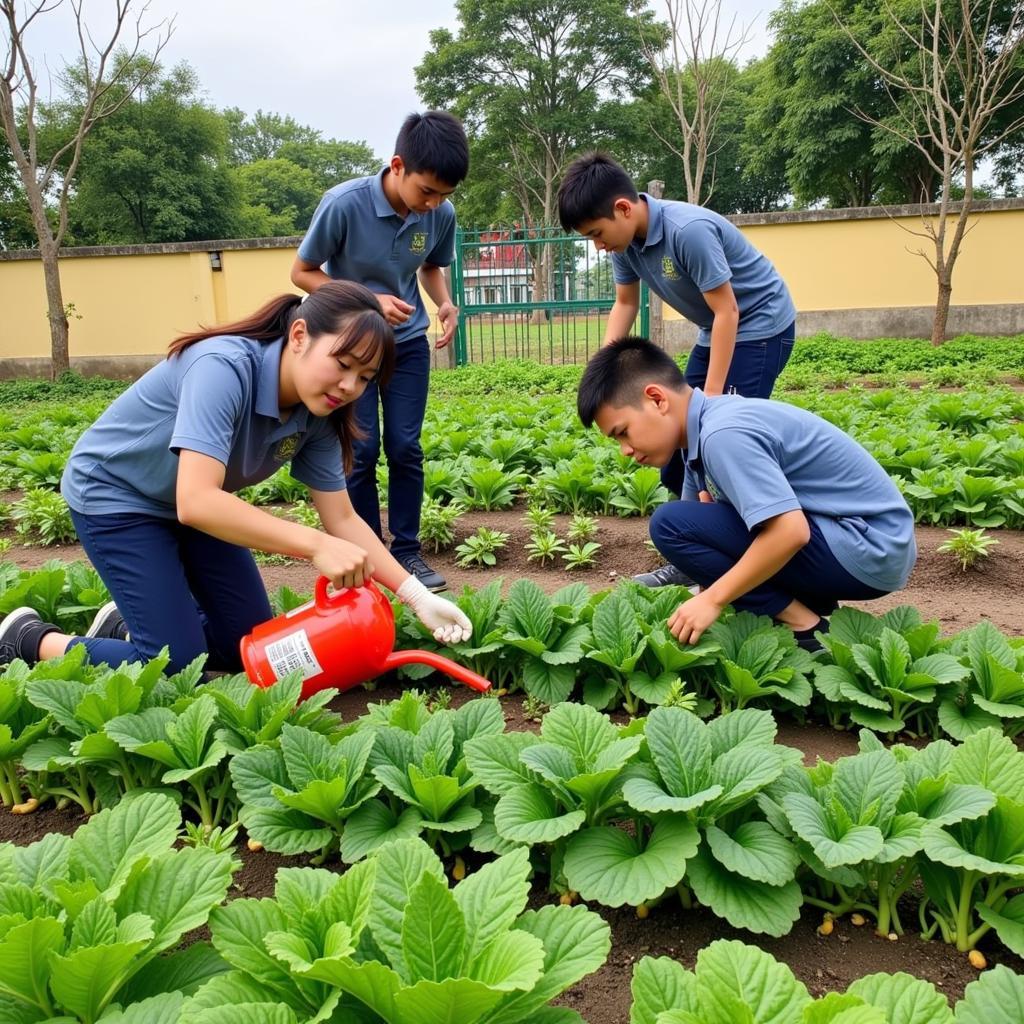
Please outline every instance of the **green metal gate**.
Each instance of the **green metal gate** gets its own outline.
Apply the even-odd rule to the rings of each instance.
[[[577,235],[565,235],[561,228],[493,228],[457,231],[455,259],[452,270],[452,289],[461,314],[455,341],[455,353],[457,365],[514,358],[554,364],[585,362],[602,344],[608,314],[614,302],[614,286],[610,256]],[[648,334],[648,292],[642,287],[638,333]]]

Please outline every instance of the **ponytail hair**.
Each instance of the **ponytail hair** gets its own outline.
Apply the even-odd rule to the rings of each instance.
[[[312,342],[316,343],[324,334],[333,336],[332,356],[360,347],[360,360],[370,363],[379,352],[380,358],[375,383],[381,386],[387,385],[394,368],[395,350],[393,331],[385,319],[378,299],[370,290],[355,282],[338,280],[326,283],[305,298],[295,294],[281,294],[242,320],[185,334],[170,342],[167,358],[172,358],[193,344],[216,337],[238,336],[266,343],[284,341],[296,319],[303,319]],[[353,441],[365,436],[356,423],[354,402],[331,413],[329,417],[335,428],[341,445],[345,473],[351,473],[353,461]]]

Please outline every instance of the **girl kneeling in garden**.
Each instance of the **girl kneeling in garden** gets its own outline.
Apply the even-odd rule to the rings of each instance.
[[[113,664],[149,660],[168,646],[172,673],[206,652],[209,670],[240,671],[239,640],[273,614],[250,548],[307,560],[337,588],[359,586],[373,577],[395,592],[440,641],[455,642],[469,638],[472,626],[456,605],[433,594],[397,563],[371,529],[355,514],[345,484],[355,433],[354,404],[371,381],[386,382],[394,363],[394,339],[375,295],[359,284],[335,280],[305,298],[283,294],[240,322],[183,336],[171,343],[168,356],[116,399],[75,444],[60,484],[83,547],[114,599],[97,617],[86,637],[70,637],[26,607],[14,610],[0,624],[0,664],[19,658],[30,663],[63,655],[70,645],[84,644],[91,662]],[[309,487],[323,531],[282,519],[247,503],[233,492],[264,480],[289,461],[293,475]]]

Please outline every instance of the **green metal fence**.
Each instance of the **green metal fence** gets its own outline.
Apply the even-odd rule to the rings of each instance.
[[[615,297],[610,257],[578,236],[568,236],[559,228],[524,229],[513,227],[458,231],[451,282],[461,314],[454,345],[457,365],[509,358],[524,358],[551,364],[583,362],[602,345],[607,317]],[[642,288],[638,332],[648,332],[648,306],[646,288]]]

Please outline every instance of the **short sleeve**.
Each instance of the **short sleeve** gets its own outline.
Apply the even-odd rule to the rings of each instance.
[[[688,224],[675,235],[673,247],[673,256],[694,282],[697,288],[703,293],[720,286],[732,278],[732,272],[727,260],[719,233],[714,223],[706,219],[698,219]]]
[[[339,491],[346,488],[346,480],[343,468],[341,446],[333,425],[325,418],[316,422],[311,428],[310,434],[291,461],[290,472],[298,480],[316,491]]]
[[[179,386],[178,407],[173,431],[168,447],[176,454],[183,449],[207,455],[227,466],[239,425],[251,403],[252,377],[241,372],[242,364],[219,353],[212,352],[195,358],[183,374]]]
[[[734,426],[721,428],[701,438],[701,449],[705,475],[720,493],[736,510],[750,530],[769,519],[787,512],[800,509],[801,505],[783,471],[770,438],[755,429]]]
[[[298,257],[306,263],[321,266],[344,247],[346,235],[345,205],[342,198],[326,193],[320,202],[298,250]]]
[[[634,283],[640,280],[639,276],[624,255],[619,253],[612,253],[611,258],[612,263],[613,277],[616,284],[629,284]]]
[[[440,212],[446,216],[439,217],[439,230],[438,239],[424,260],[425,264],[441,267],[447,267],[453,262],[455,251],[456,218],[453,207],[446,199],[446,207],[442,207]]]

